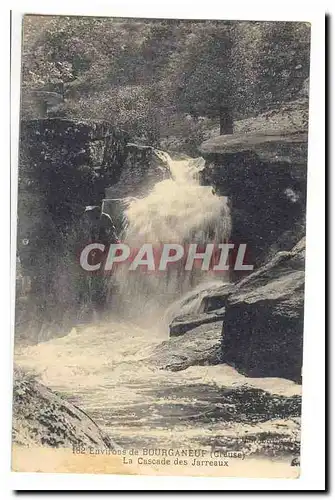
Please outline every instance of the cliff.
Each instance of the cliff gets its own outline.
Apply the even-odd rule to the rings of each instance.
[[[116,220],[115,224],[119,230],[117,222],[120,217],[120,210],[114,201],[102,201],[106,198],[122,198],[130,195],[141,196],[158,180],[166,177],[167,169],[151,148],[131,143],[128,133],[113,126],[109,122],[92,120],[80,121],[57,118],[22,120],[20,131],[17,250],[20,261],[18,277],[16,319],[17,337],[30,336],[45,340],[44,324],[52,328],[54,335],[68,329],[68,322],[80,316],[82,309],[87,308],[88,283],[79,266],[79,252],[91,238],[83,219],[86,206],[99,206]]]
[[[239,282],[232,293],[228,296],[225,306],[225,315],[222,330],[222,361],[232,365],[244,374],[254,377],[282,377],[301,383],[304,303],[304,284],[305,242],[303,238],[290,252],[278,252],[276,256],[258,270]]]
[[[235,243],[247,243],[252,263],[259,266],[279,250],[290,250],[305,234],[305,217],[307,170],[307,140],[308,102],[304,97],[282,107],[254,118],[236,122],[233,134],[213,137],[200,145],[200,153],[206,158],[206,165],[201,179],[204,184],[212,184],[218,194],[228,196],[230,200],[232,221],[231,241]]]

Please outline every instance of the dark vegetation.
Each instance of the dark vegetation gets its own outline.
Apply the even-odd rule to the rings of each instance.
[[[168,143],[177,150],[181,140],[185,152],[192,152],[206,137],[206,130],[218,124],[220,108],[229,109],[235,120],[248,117],[275,108],[280,103],[296,98],[309,74],[309,50],[310,30],[309,23],[158,20],[45,16],[26,16],[24,22],[22,83],[23,87],[22,117],[36,116],[36,100],[43,100],[43,94],[34,91],[52,90],[61,95],[60,101],[48,114],[73,118],[103,119],[128,131],[131,136],[152,145]],[[174,145],[173,137],[179,138]]]

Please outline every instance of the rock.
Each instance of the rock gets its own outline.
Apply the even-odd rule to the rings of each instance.
[[[244,133],[235,133],[231,135],[223,135],[210,139],[202,144],[200,151],[203,154],[233,154],[248,151],[254,152],[263,161],[272,162],[276,163],[289,160],[298,163],[304,163],[307,157],[307,132],[298,132],[289,134],[284,130],[273,134],[265,133],[246,134]]]
[[[151,365],[174,371],[182,370],[194,365],[214,365],[220,363],[221,357],[221,337],[222,323],[225,312],[223,305],[226,298],[233,288],[233,284],[214,281],[210,283],[200,285],[167,311],[165,320],[170,321],[170,339],[156,347],[147,362]]]
[[[199,149],[204,156],[215,155],[233,154],[248,151],[257,154],[258,158],[267,163],[276,163],[285,162],[296,164],[306,165],[307,161],[308,105],[308,97],[304,96],[299,99],[285,104],[278,108],[247,119],[236,121],[234,125],[234,133],[229,135],[218,135],[218,130],[215,131],[216,135],[202,143]]]
[[[106,189],[106,198],[113,199],[117,199],[131,197],[142,197],[146,196],[157,182],[170,178],[171,175],[167,164],[157,154],[154,148],[150,146],[139,145],[132,143],[127,143],[127,155],[122,168],[122,172],[119,181]]]
[[[223,307],[215,311],[210,312],[206,312],[201,314],[187,314],[180,316],[176,317],[173,321],[170,326],[170,335],[171,337],[183,335],[185,333],[190,330],[192,330],[198,326],[223,320],[225,312],[225,308]]]
[[[167,311],[165,316],[166,320],[170,322],[178,316],[189,314],[194,314],[212,311],[212,310],[221,308],[224,304],[224,298],[230,293],[234,286],[234,283],[224,282],[220,280],[210,281],[211,282],[200,283],[198,286],[182,296],[180,300],[175,302]]]
[[[82,231],[80,222],[86,206],[91,205],[101,207],[107,187],[119,181],[126,159],[130,155],[127,147],[129,137],[127,133],[114,127],[109,122],[88,120],[82,121],[58,118],[21,120],[20,142],[18,208],[17,248],[22,268],[22,274],[31,278],[32,284],[28,302],[20,304],[20,311],[34,311],[35,320],[22,325],[22,330],[38,332],[55,321],[59,324],[56,329],[67,331],[62,318],[76,317],[87,297],[87,277],[79,265],[79,253],[87,243],[90,235]]]
[[[297,219],[297,220],[293,222],[291,228],[290,228],[279,235],[275,242],[269,247],[265,257],[265,261],[269,260],[275,256],[278,252],[283,251],[287,251],[287,249],[291,249],[297,242],[304,238],[305,232],[305,220],[301,220]]]
[[[221,363],[221,337],[222,323],[225,312],[224,304],[227,296],[234,289],[234,285],[229,283],[213,282],[200,286],[184,297],[178,306],[178,310],[183,313],[174,317],[172,310],[169,316],[174,318],[170,324],[170,339],[156,347],[150,358],[150,364],[174,371],[182,370],[194,365],[213,365]]]
[[[217,194],[229,197],[231,211],[232,225],[231,241],[235,244],[247,243],[249,263],[259,266],[278,250],[289,250],[305,233],[306,194],[307,174],[307,128],[308,108],[306,99],[300,99],[281,108],[256,117],[236,123],[236,132],[231,135],[214,137],[201,145],[201,150],[206,160],[206,166],[202,173],[202,182],[206,185],[213,185]]]
[[[225,283],[220,287],[213,290],[209,290],[204,296],[202,300],[202,308],[204,312],[208,313],[212,311],[216,312],[225,306],[226,300],[228,296],[232,293],[235,288],[235,285],[231,283]]]
[[[248,376],[257,377],[279,377],[301,382],[303,324],[304,306],[304,255],[305,243],[303,238],[290,252],[280,252],[269,262],[236,285],[235,289],[226,301],[226,310],[222,336],[222,360]]]
[[[183,335],[176,337],[172,337],[155,348],[149,357],[144,361],[150,366],[154,366],[173,371],[179,371],[195,365],[199,366],[220,364],[221,360],[221,342],[222,318],[218,321],[199,325]]]
[[[54,447],[71,447],[77,445],[82,445],[98,447],[104,449],[115,449],[115,445],[109,437],[103,432],[99,428],[91,418],[84,412],[35,380],[20,370],[15,369],[14,376],[13,403],[13,442],[22,446],[39,445]]]
[[[236,245],[246,242],[249,263],[259,267],[268,257],[272,246],[281,250],[289,250],[305,234],[306,188],[307,171],[305,169],[305,177],[296,175],[291,165],[287,164],[264,164],[251,154],[238,153],[221,160],[221,164],[216,164],[206,167],[205,184],[213,184],[218,194],[228,196],[230,201],[232,233],[229,239]]]
[[[20,142],[19,181],[19,224],[21,215],[30,211],[37,203],[52,216],[54,224],[62,231],[65,227],[82,212],[86,205],[99,205],[104,197],[105,188],[113,183],[117,182],[121,174],[123,164],[127,155],[126,148],[128,137],[126,133],[113,127],[108,122],[76,121],[57,118],[53,119],[45,119],[25,120],[21,121]]]
[[[174,304],[167,312],[164,319],[170,323],[170,337],[179,336],[203,324],[216,322],[224,318],[224,308],[225,300],[235,285],[228,283],[223,283],[219,281],[215,281],[207,284],[202,284],[182,298],[179,302]]]

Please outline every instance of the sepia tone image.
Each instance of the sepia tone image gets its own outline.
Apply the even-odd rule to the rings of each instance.
[[[300,448],[304,298],[310,35],[309,22],[197,20],[24,15],[22,22],[21,80],[17,214],[14,359],[12,470],[22,472],[61,472],[160,475],[266,477],[297,478],[300,472]]]

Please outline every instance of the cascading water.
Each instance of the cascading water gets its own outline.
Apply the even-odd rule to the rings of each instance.
[[[227,198],[213,194],[212,187],[199,185],[199,174],[205,164],[204,158],[173,160],[168,153],[156,150],[156,154],[167,166],[170,172],[170,178],[157,183],[146,198],[129,200],[125,213],[126,225],[121,239],[132,248],[138,248],[145,243],[156,245],[167,243],[189,244],[222,243],[228,241],[231,227]],[[133,319],[139,316],[144,316],[152,321],[155,314],[160,318],[170,304],[200,284],[217,279],[210,271],[203,271],[196,269],[185,271],[182,263],[164,272],[148,273],[140,269],[129,272],[126,266],[120,266],[113,277],[117,292],[113,299],[113,310]]]
[[[174,269],[174,273],[151,274],[141,270],[128,272],[126,266],[120,266],[113,277],[112,312],[104,320],[75,326],[67,335],[31,346],[16,345],[15,360],[18,365],[33,372],[45,385],[73,399],[85,411],[124,449],[160,448],[179,449],[206,449],[209,453],[214,447],[241,450],[242,436],[251,436],[246,452],[266,435],[276,440],[281,433],[291,447],[297,440],[299,425],[294,419],[279,421],[269,409],[281,404],[278,394],[290,396],[301,390],[293,382],[282,380],[276,385],[273,381],[279,379],[248,379],[227,365],[203,366],[197,364],[179,372],[166,369],[170,361],[183,359],[207,347],[208,337],[213,333],[213,348],[217,332],[211,323],[204,343],[198,346],[187,335],[166,341],[166,331],[161,322],[164,316],[167,324],[173,315],[179,315],[181,305],[184,312],[196,312],[207,290],[222,285],[222,278],[213,277],[210,272],[183,273],[182,269]],[[171,173],[171,178],[157,183],[147,197],[140,199],[123,199],[116,202],[123,208],[125,227],[122,240],[137,248],[144,242],[154,243],[221,242],[227,241],[230,231],[230,218],[226,198],[215,196],[210,188],[199,185],[198,174],[204,166],[204,159],[173,160],[165,153],[157,152],[161,159],[166,162]],[[259,408],[260,420],[255,420]],[[114,288],[120,292],[115,297]],[[195,342],[203,337],[198,335]]]

